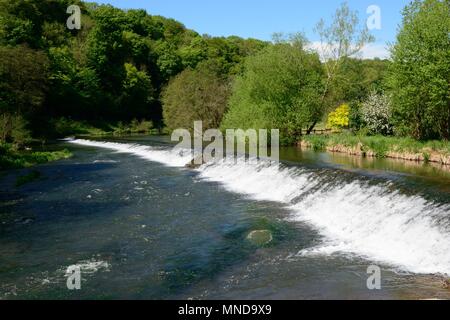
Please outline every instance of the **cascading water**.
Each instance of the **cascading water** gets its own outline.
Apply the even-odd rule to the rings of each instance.
[[[316,171],[297,167],[288,167],[281,164],[272,164],[263,161],[252,165],[241,162],[229,163],[224,161],[201,165],[197,170],[200,178],[221,183],[227,190],[246,195],[256,200],[265,200],[279,202],[290,208],[292,213],[291,220],[307,222],[319,230],[328,240],[321,246],[301,251],[300,255],[317,254],[331,254],[337,252],[350,253],[366,257],[371,260],[389,263],[401,269],[416,273],[445,274],[450,276],[450,209],[448,203],[440,204],[429,201],[418,195],[406,195],[391,187],[387,183],[374,185],[355,178],[349,181],[339,177],[339,172],[331,179]],[[182,167],[192,160],[191,151],[171,150],[140,145],[82,140],[72,140],[74,144],[112,149],[118,152],[132,154],[148,160],[175,167]]]

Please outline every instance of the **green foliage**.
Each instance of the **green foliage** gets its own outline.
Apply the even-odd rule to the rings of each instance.
[[[145,71],[139,71],[133,64],[125,63],[125,67],[126,75],[122,85],[122,91],[120,104],[124,110],[120,110],[121,118],[123,119],[127,119],[131,116],[143,118],[148,114],[146,110],[153,100],[154,90],[152,86],[151,79]]]
[[[358,13],[351,10],[345,1],[336,11],[328,26],[322,18],[316,26],[315,31],[320,36],[320,52],[326,74],[324,85],[320,101],[322,108],[329,110],[344,101],[352,101],[359,95],[363,94],[355,83],[356,78],[362,78],[356,73],[360,70],[355,71],[356,62],[352,57],[359,54],[362,49],[366,44],[374,41],[373,36],[369,32],[366,25],[360,25],[360,21],[358,17]],[[308,134],[312,131],[317,122],[313,122],[308,129]]]
[[[303,139],[308,142],[311,146],[313,150],[318,152],[321,151],[325,151],[327,146],[327,136],[319,135],[313,135],[309,136],[305,136]]]
[[[32,140],[30,131],[27,128],[28,124],[24,119],[24,118],[20,116],[16,116],[12,118],[11,125],[11,129],[10,136],[11,140],[16,148],[18,148],[22,147],[26,144]]]
[[[71,157],[71,152],[66,149],[60,151],[46,152],[20,151],[16,150],[15,148],[8,144],[0,144],[0,170],[11,169],[15,169],[20,168],[29,167],[33,165],[46,163],[52,161],[54,161]]]
[[[151,132],[154,127],[152,121],[141,120],[141,121],[138,120],[134,118],[130,124],[130,132],[133,133],[147,133]]]
[[[7,45],[15,45],[26,44],[35,49],[42,48],[47,39],[45,37],[51,35],[56,36],[55,30],[59,30],[68,33],[66,29],[55,28],[55,23],[65,23],[67,17],[66,10],[69,5],[75,4],[85,8],[82,2],[78,0],[17,0],[13,1],[7,0],[0,0],[0,44]],[[48,31],[53,28],[53,32]]]
[[[333,96],[332,102],[333,100],[337,103],[344,101],[349,102],[350,104],[364,101],[372,91],[381,92],[385,90],[386,88],[384,81],[389,65],[389,61],[377,59],[369,60],[364,60],[352,58],[344,58],[342,64],[330,87],[330,92]]]
[[[87,133],[81,124],[70,119],[62,117],[63,118],[54,119],[50,122],[56,137],[66,137],[75,134],[80,134]]]
[[[8,113],[0,114],[0,143],[4,143],[11,142],[16,149],[23,147],[27,142],[31,141],[31,136],[29,131],[27,128],[28,124],[27,123],[22,116],[16,115],[12,115]]]
[[[289,139],[296,140],[301,134],[301,129],[316,121],[320,120],[323,115],[324,111],[320,102],[320,95],[323,90],[323,71],[318,55],[303,50],[302,43],[291,44],[284,42],[265,48],[259,53],[248,58],[245,64],[245,70],[243,75],[238,77],[234,86],[234,90],[229,102],[229,109],[222,124],[222,128],[258,129],[263,128],[279,128],[283,140]]]
[[[431,152],[436,153],[446,156],[450,156],[450,143],[447,141],[438,141],[434,140],[425,142],[418,141],[412,138],[394,137],[377,135],[373,136],[357,135],[346,133],[340,134],[315,136],[305,136],[301,138],[308,143],[316,150],[324,150],[328,147],[332,147],[341,146],[349,148],[358,149],[366,154],[368,153],[381,158],[386,157],[389,152],[412,154],[428,154],[428,159]]]
[[[242,71],[240,65],[245,57],[263,48],[267,43],[253,39],[246,40],[238,37],[220,38],[201,36],[177,21],[147,14],[145,10],[122,10],[109,5],[101,5],[74,0],[32,0],[20,1],[0,0],[0,114],[19,115],[29,121],[34,137],[59,134],[66,135],[92,131],[92,127],[84,122],[106,122],[115,123],[122,120],[127,133],[131,119],[150,119],[156,127],[161,126],[162,111],[160,97],[162,90],[171,79],[187,68],[194,69],[204,61],[215,61],[219,75],[224,78]],[[80,5],[82,12],[82,30],[68,30],[66,26],[67,15],[66,8],[73,4]],[[113,132],[122,131],[118,127],[111,126],[100,130]],[[59,118],[70,119],[67,123]],[[143,131],[144,125],[138,130]]]
[[[421,1],[415,0],[403,10],[403,25],[397,37],[397,42],[393,48],[392,53],[393,61],[390,72],[390,84],[392,88],[395,123],[398,133],[410,135],[418,139],[441,138],[450,139],[450,92],[449,88],[450,78],[450,39],[449,35],[450,25],[450,1],[428,0]]]
[[[0,112],[4,112],[17,113],[27,115],[36,111],[42,104],[45,98],[45,93],[47,88],[48,72],[48,60],[44,52],[33,50],[25,46],[9,47],[0,47]]]
[[[365,124],[361,114],[361,110],[362,104],[359,102],[351,102],[349,105],[350,110],[349,111],[349,128],[353,131],[359,131],[363,128]]]
[[[220,75],[219,67],[214,61],[210,61],[199,64],[196,69],[187,69],[172,80],[164,91],[162,97],[165,123],[171,130],[179,128],[193,129],[194,121],[203,120],[203,129],[215,128],[219,127],[224,113],[226,109],[230,91],[229,79]]]
[[[330,128],[337,129],[341,129],[348,128],[349,126],[349,120],[350,108],[348,104],[343,104],[340,106],[334,111],[329,114],[328,117],[327,127]]]
[[[328,26],[323,21],[315,28],[322,42],[322,57],[303,49],[305,41],[302,35],[293,34],[287,40],[281,35],[276,36],[273,43],[236,37],[213,37],[199,34],[175,20],[147,14],[144,10],[122,10],[109,5],[101,5],[74,0],[0,0],[0,139],[19,148],[29,141],[30,136],[65,136],[74,134],[147,132],[155,128],[161,129],[163,112],[169,128],[182,127],[191,128],[193,120],[205,120],[208,127],[237,128],[280,128],[283,142],[292,143],[322,120],[326,112],[345,102],[349,105],[348,120],[341,114],[331,114],[332,127],[349,127],[361,133],[390,134],[395,123],[395,134],[412,136],[419,139],[450,138],[450,37],[450,13],[448,0],[415,0],[405,8],[403,25],[392,53],[392,61],[355,59],[356,55],[364,45],[373,40],[364,27],[360,28],[356,12],[352,12],[345,3],[339,8]],[[80,5],[82,14],[82,30],[68,30],[66,26],[66,8],[72,4]],[[393,93],[392,116],[386,117],[386,104],[382,102],[381,93],[389,91]],[[389,68],[389,82],[384,80]],[[379,126],[380,119],[389,120]],[[228,103],[229,110],[223,119]]]

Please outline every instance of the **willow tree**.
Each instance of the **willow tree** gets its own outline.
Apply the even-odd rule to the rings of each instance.
[[[333,92],[339,84],[339,77],[342,71],[342,66],[347,59],[358,55],[366,44],[374,41],[374,37],[370,35],[366,23],[361,27],[357,12],[350,9],[347,3],[343,3],[336,11],[330,24],[328,26],[322,18],[317,25],[314,31],[320,36],[320,41],[318,49],[321,59],[324,63],[326,77],[324,83],[324,87],[320,97],[320,103],[323,109],[328,109],[336,103]],[[312,123],[307,130],[307,134],[310,134],[319,120]]]

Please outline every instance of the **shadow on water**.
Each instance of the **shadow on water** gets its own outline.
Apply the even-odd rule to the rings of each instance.
[[[71,190],[75,188],[79,185],[90,181],[94,178],[99,182],[106,181],[111,177],[103,174],[105,170],[110,170],[116,165],[112,163],[66,164],[56,163],[47,165],[38,166],[33,169],[40,172],[42,176],[41,178],[21,186],[16,186],[17,177],[22,175],[29,171],[29,169],[16,170],[11,172],[0,181],[0,218],[4,226],[8,220],[7,217],[14,218],[9,215],[14,210],[18,216],[13,220],[24,219],[21,215],[27,215],[22,205],[29,206],[28,200],[33,201],[33,216],[40,219],[45,219],[47,218],[56,219],[71,209],[77,209],[71,211],[79,215],[83,212],[97,212],[96,210],[92,210],[92,206],[96,207],[94,202],[88,206],[81,201],[72,201],[72,203],[77,203],[77,205],[68,205],[69,199],[64,196],[69,194]],[[44,193],[49,194],[58,194],[63,196],[57,197],[54,201],[47,201],[41,202],[34,199],[34,198]],[[47,217],[51,211],[56,211],[55,216]]]

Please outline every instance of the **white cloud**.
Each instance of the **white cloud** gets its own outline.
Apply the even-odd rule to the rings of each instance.
[[[373,58],[387,59],[391,56],[390,55],[388,48],[389,47],[385,44],[379,43],[372,43],[374,44],[369,44],[364,47],[361,51],[357,57],[365,59],[375,59]],[[322,58],[322,47],[320,42],[316,41],[317,42],[311,42],[308,46],[308,48],[317,51],[321,56]]]
[[[383,59],[387,59],[390,57],[390,53],[388,48],[386,44],[367,44],[362,50],[362,54],[363,58],[368,59],[379,58]]]

